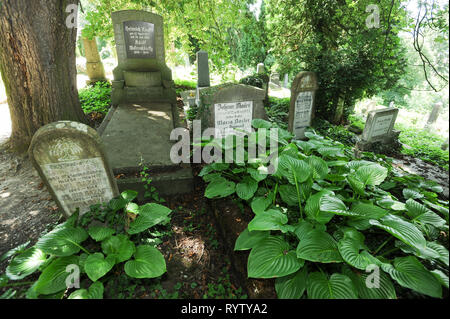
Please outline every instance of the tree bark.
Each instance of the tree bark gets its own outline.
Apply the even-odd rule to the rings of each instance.
[[[76,80],[75,45],[76,47],[76,28],[69,28],[66,24],[66,20],[69,14],[65,11],[69,4],[77,4],[78,0],[0,0],[0,69],[5,85],[12,122],[12,133],[10,141],[11,147],[17,151],[22,152],[26,150],[35,132],[42,126],[58,120],[70,120],[82,122],[86,120],[79,101]]]

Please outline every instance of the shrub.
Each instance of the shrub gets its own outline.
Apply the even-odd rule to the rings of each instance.
[[[437,193],[443,192],[441,186],[417,176],[399,176],[388,162],[384,162],[382,158],[375,162],[354,159],[349,148],[311,132],[305,133],[309,141],[293,141],[290,132],[279,129],[278,170],[272,175],[265,174],[267,167],[260,161],[245,164],[235,163],[213,163],[203,168],[199,175],[208,183],[205,193],[206,198],[237,198],[249,205],[255,216],[235,242],[235,250],[250,250],[248,261],[248,278],[276,278],[275,286],[278,297],[296,299],[304,297],[315,299],[332,299],[336,298],[393,299],[413,293],[441,299],[444,286],[448,288],[448,250],[440,243],[441,232],[445,231],[448,238],[448,202],[439,201]],[[263,120],[252,121],[255,128],[271,128],[272,124]],[[366,283],[376,276],[379,289],[375,289]],[[251,138],[260,142],[264,139],[257,130]]]
[[[93,85],[90,85],[83,89],[79,90],[79,95],[81,106],[85,114],[88,114],[94,112],[98,112],[103,114],[107,113],[110,107],[111,103],[111,85],[107,82],[97,82]]]
[[[105,206],[97,205],[92,206],[90,211],[80,217],[77,211],[65,222],[55,227],[52,231],[41,237],[33,247],[29,248],[22,246],[7,253],[2,259],[13,257],[6,270],[6,274],[0,277],[0,287],[17,286],[22,283],[8,283],[9,280],[18,281],[30,276],[38,271],[40,275],[26,293],[26,298],[56,298],[60,299],[67,294],[69,299],[99,299],[103,298],[106,283],[119,274],[125,274],[129,277],[138,279],[159,277],[166,272],[166,264],[163,256],[155,246],[150,244],[152,240],[149,229],[157,225],[169,223],[171,210],[161,205],[153,203],[140,206],[132,202],[138,196],[136,191],[127,191],[122,193],[120,197],[113,199]],[[81,289],[67,288],[68,277],[79,270]]]

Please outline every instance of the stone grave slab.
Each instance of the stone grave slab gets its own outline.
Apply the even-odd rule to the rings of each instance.
[[[374,110],[369,112],[362,135],[362,139],[357,144],[357,148],[363,151],[373,151],[376,144],[378,144],[383,149],[389,152],[399,148],[398,135],[399,137],[400,132],[393,129],[400,109],[394,108],[384,108],[382,109]]]
[[[170,133],[177,125],[169,103],[134,103],[132,104],[121,104],[114,113],[102,134],[102,139],[107,147],[106,152],[115,175],[125,174],[125,178],[116,180],[120,189],[132,188],[136,190],[143,189],[138,175],[142,168],[141,164],[145,164],[149,168],[153,183],[160,193],[168,195],[191,191],[192,175],[190,167],[173,164],[170,158],[170,152],[174,142],[170,140]]]
[[[82,123],[67,121],[61,121],[46,125],[38,130],[32,140],[29,150],[29,155],[34,166],[60,208],[67,218],[79,209],[81,215],[88,211],[91,205],[107,202],[118,194],[118,189],[103,147],[100,137],[95,130]]]
[[[295,134],[295,139],[304,139],[306,128],[310,126],[314,115],[315,97],[318,87],[316,74],[313,72],[300,72],[295,78],[291,87],[291,95],[289,117],[289,131]]]
[[[265,90],[251,86],[242,84],[227,84],[203,89],[199,91],[199,101],[197,115],[197,119],[202,120],[202,131],[208,128],[216,128],[216,137],[223,137],[229,134],[234,133],[240,134],[234,129],[239,129],[251,132],[251,123],[253,119],[267,119],[267,115],[264,108]]]

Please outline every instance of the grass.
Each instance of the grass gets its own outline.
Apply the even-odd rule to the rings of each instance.
[[[407,145],[409,147],[404,147],[402,153],[422,160],[429,163],[440,166],[448,171],[449,169],[449,150],[445,151],[441,149],[441,145],[445,142],[446,139],[432,132],[425,131],[414,127],[409,127],[403,124],[397,123],[395,128],[401,131],[400,137],[399,138],[402,143]]]

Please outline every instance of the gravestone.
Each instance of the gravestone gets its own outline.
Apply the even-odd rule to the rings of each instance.
[[[270,82],[273,84],[277,86],[281,86],[280,79],[280,74],[278,73],[272,73],[270,77]]]
[[[232,133],[240,134],[235,129],[243,130],[247,132],[251,132],[251,123],[253,119],[268,119],[264,107],[265,91],[259,88],[242,84],[224,84],[226,85],[214,86],[200,91],[199,101],[197,113],[197,119],[202,120],[202,131],[208,128],[216,128],[216,133],[215,137],[223,137]]]
[[[265,72],[265,68],[264,63],[260,63],[257,65],[257,69],[256,73],[259,74],[264,74]]]
[[[314,114],[315,98],[316,92],[318,88],[317,77],[314,72],[300,72],[293,80],[291,88],[291,95],[289,117],[289,131],[293,133],[296,139],[304,139],[306,128],[310,126]]]
[[[442,107],[442,103],[440,101],[439,103],[435,103],[431,112],[429,115],[425,128],[428,128],[434,124],[437,120]]]
[[[100,137],[95,130],[82,123],[66,121],[52,123],[40,128],[33,137],[29,151],[29,155],[34,166],[63,213],[67,218],[79,208],[81,214],[87,212],[90,206],[107,202],[118,195],[118,189],[104,151]]]
[[[86,71],[90,81],[87,81],[87,84],[91,84],[100,81],[106,81],[105,72],[104,67],[99,54],[97,44],[95,38],[91,39],[84,38],[82,39],[86,60]]]
[[[368,151],[373,149],[375,143],[381,144],[383,149],[389,150],[390,149],[395,150],[398,146],[398,137],[400,132],[394,130],[394,125],[398,115],[399,109],[395,108],[383,108],[385,109],[380,109],[369,112],[362,136],[362,140],[357,145],[360,150]]]
[[[133,10],[125,10],[112,13],[112,19],[114,30],[118,62],[118,66],[113,70],[114,80],[112,84],[112,101],[113,105],[117,105],[121,103],[130,103],[154,101],[171,102],[176,101],[176,95],[172,78],[172,73],[165,62],[164,35],[163,20],[161,16],[149,12]]]
[[[120,190],[129,189],[134,189],[140,192],[140,199],[145,192],[144,184],[139,175],[144,165],[151,171],[152,184],[161,195],[167,195],[191,192],[193,179],[191,169],[189,165],[182,166],[171,161],[170,154],[171,149],[175,142],[170,139],[171,131],[180,126],[179,115],[171,70],[167,66],[165,60],[163,17],[149,12],[132,10],[126,10],[112,13],[118,60],[118,65],[114,70],[114,77],[112,93],[113,106],[105,119],[106,124],[102,125],[101,135],[106,147],[106,152],[112,168],[115,175],[122,176],[117,182]]]
[[[208,53],[205,51],[201,51],[197,52],[197,72],[198,76],[197,87],[200,88],[206,87],[210,87],[210,75],[209,66]]]
[[[289,82],[289,76],[290,75],[286,74],[284,76],[283,86],[284,88],[288,88]]]

